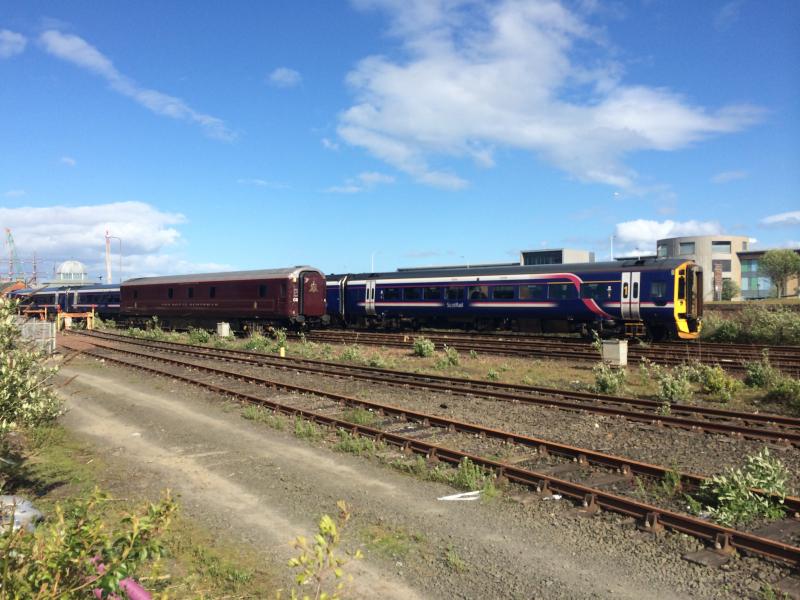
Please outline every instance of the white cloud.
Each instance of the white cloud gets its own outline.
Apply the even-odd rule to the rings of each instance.
[[[296,86],[300,84],[302,80],[302,77],[298,71],[285,67],[279,67],[271,72],[268,78],[269,81],[273,86],[281,88],[288,88]]]
[[[104,273],[105,230],[122,239],[123,271],[127,277],[145,275],[212,270],[210,264],[195,264],[167,251],[179,244],[182,236],[175,226],[185,222],[183,214],[161,211],[149,204],[141,202],[117,202],[98,205],[0,208],[0,223],[12,230],[18,252],[26,261],[35,252],[42,262],[40,267],[47,275],[53,264],[68,259],[75,259],[86,263],[92,273],[98,275]],[[112,239],[112,251],[116,254],[112,264],[115,274],[118,266],[117,242]],[[213,265],[215,269],[225,265]]]
[[[3,28],[0,32],[0,59],[6,59],[23,52],[27,44],[27,38],[23,35]]]
[[[321,142],[324,148],[329,149],[329,150],[338,151],[340,147],[339,144],[333,141],[328,138],[322,138]]]
[[[616,224],[614,233],[615,253],[621,255],[638,253],[655,253],[656,240],[664,238],[703,235],[714,235],[722,233],[722,226],[717,221],[697,221],[693,220],[680,222],[670,220],[660,221],[639,219]]]
[[[3,193],[3,196],[10,198],[14,198],[21,197],[25,195],[26,195],[26,191],[21,189],[12,189]]]
[[[716,13],[713,20],[714,27],[718,30],[724,30],[730,27],[739,19],[742,8],[744,4],[744,0],[732,0],[721,7]]]
[[[756,120],[761,111],[751,106],[737,105],[711,110],[691,104],[686,98],[665,88],[622,84],[622,68],[611,59],[604,38],[580,16],[554,0],[506,0],[485,4],[462,0],[356,0],[360,8],[380,8],[391,17],[390,33],[402,40],[405,59],[371,56],[360,61],[347,77],[357,102],[341,114],[338,129],[340,137],[425,183],[456,190],[468,184],[458,175],[431,165],[434,157],[469,157],[481,166],[492,166],[494,148],[513,148],[528,151],[582,180],[632,187],[637,175],[622,162],[629,153],[648,150],[673,151],[713,135],[740,130]],[[576,58],[579,49],[582,57],[591,49],[594,62],[581,64]]]
[[[287,183],[275,182],[266,180],[258,178],[242,178],[237,180],[237,183],[241,185],[252,185],[258,187],[263,187],[275,189],[287,189],[290,187]]]
[[[800,211],[790,211],[765,217],[759,222],[763,225],[772,226],[796,226],[800,225]]]
[[[75,35],[67,34],[54,30],[48,30],[41,34],[39,40],[46,52],[50,54],[87,70],[105,79],[113,90],[132,99],[155,114],[200,125],[207,135],[213,138],[228,141],[234,140],[236,136],[221,119],[195,111],[182,100],[155,90],[144,88],[117,70],[112,61],[83,39]]]
[[[395,182],[395,177],[377,172],[362,172],[354,178],[348,178],[344,185],[328,187],[325,191],[331,193],[352,194],[370,190],[378,185],[385,184],[391,184]]]
[[[62,156],[59,160],[61,163],[71,167],[76,167],[77,163],[76,159],[73,158],[68,156]]]
[[[738,171],[728,171],[719,173],[713,176],[710,180],[714,183],[720,184],[742,179],[748,177],[749,173],[746,171],[736,170]]]

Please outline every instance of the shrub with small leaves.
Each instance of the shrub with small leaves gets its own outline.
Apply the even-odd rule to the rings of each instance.
[[[418,337],[414,339],[413,346],[413,355],[421,357],[428,357],[433,355],[435,351],[435,343],[424,337]]]
[[[779,459],[771,456],[768,449],[764,448],[761,452],[747,457],[744,467],[740,469],[729,469],[726,473],[713,477],[702,484],[694,506],[699,502],[715,521],[727,526],[745,525],[759,518],[776,519],[783,517],[785,511],[783,501],[789,492],[787,484],[789,477],[789,472]],[[763,490],[767,494],[755,493],[753,489]]]
[[[355,344],[350,346],[346,346],[340,354],[339,358],[344,361],[351,362],[356,362],[358,363],[363,362],[363,355],[360,348]]]
[[[208,343],[211,339],[211,334],[204,329],[200,328],[195,328],[190,326],[188,330],[188,337],[190,342],[194,344],[204,344]]]
[[[699,382],[702,386],[704,392],[712,395],[722,402],[729,402],[743,387],[743,383],[737,379],[728,376],[719,364],[714,366],[700,365],[696,372],[699,374]]]
[[[269,339],[259,332],[253,332],[244,344],[245,349],[257,352],[268,352],[272,345]]]
[[[616,369],[604,363],[598,363],[592,370],[595,377],[595,383],[594,390],[599,393],[608,394],[614,394],[621,393],[624,389],[627,374],[624,369]]]
[[[800,414],[800,380],[787,377],[784,376],[778,379],[771,384],[766,396],[768,400],[785,403],[797,413]]]
[[[691,400],[694,392],[692,386],[691,381],[687,373],[681,370],[677,370],[673,373],[663,370],[658,377],[658,387],[657,398],[663,402],[667,403],[671,403]]]
[[[499,374],[496,370],[492,369],[490,369],[487,374],[487,379],[491,381],[495,381],[499,379]]]
[[[761,388],[769,388],[771,384],[780,378],[780,373],[770,364],[768,350],[763,350],[761,361],[753,362],[749,362],[745,364],[746,373],[744,378],[744,382],[748,387]]]

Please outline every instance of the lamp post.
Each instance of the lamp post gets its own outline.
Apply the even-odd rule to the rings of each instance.
[[[379,254],[379,251],[373,251],[371,254],[371,267],[370,272],[373,273],[374,273],[374,258],[376,254]]]
[[[114,239],[118,241],[119,263],[119,283],[122,284],[122,241],[120,237],[114,236],[106,236],[110,239]],[[113,283],[112,281],[108,281],[109,284]]]

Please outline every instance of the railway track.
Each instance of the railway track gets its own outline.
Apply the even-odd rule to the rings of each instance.
[[[414,337],[423,336],[431,340],[440,348],[446,345],[463,352],[474,351],[485,354],[526,357],[542,357],[597,362],[599,358],[597,350],[584,340],[569,338],[530,336],[519,334],[482,334],[451,332],[393,333],[350,330],[319,330],[304,334],[307,340],[322,343],[373,345],[400,348],[412,348]],[[644,358],[660,364],[673,366],[693,361],[711,365],[719,365],[732,372],[744,372],[746,363],[761,360],[764,350],[768,353],[771,365],[793,376],[800,376],[800,346],[773,346],[734,344],[712,344],[701,342],[667,342],[647,344],[630,344],[628,348],[629,362],[638,363]]]
[[[637,518],[645,530],[654,532],[664,527],[694,536],[711,544],[717,552],[725,553],[736,549],[783,561],[795,566],[800,565],[800,548],[795,543],[799,522],[800,498],[786,498],[786,506],[795,515],[764,531],[749,532],[724,527],[680,512],[674,508],[645,503],[624,494],[636,476],[660,479],[675,471],[650,464],[459,421],[334,393],[295,385],[127,348],[117,342],[92,340],[69,335],[64,345],[82,353],[114,363],[169,377],[247,402],[269,407],[274,411],[370,438],[401,449],[408,454],[422,454],[430,460],[458,464],[466,458],[504,479],[533,489],[540,493],[561,494],[578,502],[584,514],[592,514],[600,508]],[[355,407],[372,411],[381,421],[372,425],[360,425],[343,418],[342,410]],[[520,456],[507,460],[487,458],[482,446],[488,440],[502,446],[512,446]],[[266,398],[253,393],[265,387],[292,392],[289,399]],[[702,483],[703,477],[687,473],[677,473],[680,483],[690,490]],[[438,436],[448,440],[460,448],[428,442],[424,438]]]
[[[541,387],[485,382],[437,375],[422,375],[385,369],[306,359],[273,357],[261,353],[239,350],[210,348],[202,346],[173,342],[140,340],[123,335],[103,332],[81,332],[76,334],[93,339],[104,339],[189,356],[309,372],[333,377],[357,379],[394,386],[410,387],[447,393],[457,392],[494,400],[537,405],[566,410],[587,412],[624,418],[632,421],[717,434],[731,435],[777,443],[785,443],[800,447],[800,419],[781,415],[733,411],[717,408],[678,404],[671,405],[669,415],[661,414],[662,404],[657,401]]]

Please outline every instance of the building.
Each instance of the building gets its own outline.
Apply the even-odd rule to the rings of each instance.
[[[563,248],[558,249],[524,250],[520,251],[520,265],[537,265],[558,264],[591,263],[595,262],[595,253],[589,251]]]
[[[72,285],[76,286],[85,285],[92,283],[88,278],[86,268],[81,262],[73,260],[68,260],[61,263],[56,270],[55,277],[51,280],[47,282],[47,285]]]
[[[740,286],[742,299],[758,299],[774,297],[776,293],[776,288],[770,277],[760,269],[760,259],[769,250],[752,250],[737,253],[741,264],[741,279]],[[789,278],[787,283],[786,296],[798,296],[800,292],[800,283],[797,276]],[[800,248],[794,251],[800,254]]]
[[[725,280],[733,281],[739,285],[741,278],[741,266],[738,253],[748,251],[749,238],[744,236],[718,235],[708,236],[691,236],[661,239],[657,241],[657,257],[662,258],[684,258],[688,260],[693,260],[702,267],[704,273],[703,284],[703,299],[708,302],[721,298],[722,284]],[[715,285],[715,269],[721,270],[721,281]]]

